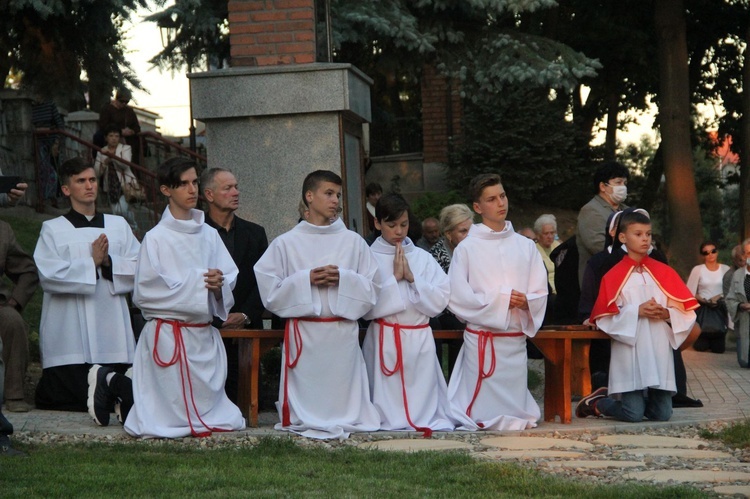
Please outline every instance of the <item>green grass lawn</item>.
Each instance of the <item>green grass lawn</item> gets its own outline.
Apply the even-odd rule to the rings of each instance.
[[[477,461],[465,453],[449,452],[394,453],[345,447],[332,450],[318,447],[301,447],[288,438],[265,438],[255,446],[230,449],[201,449],[175,442],[121,444],[39,445],[22,448],[29,453],[29,458],[0,459],[0,495],[29,497],[93,497],[116,496],[139,497],[166,496],[214,497],[241,496],[283,497],[292,496],[342,497],[490,497],[663,498],[706,497],[701,492],[685,487],[661,487],[628,483],[615,486],[604,486],[546,476],[525,466]]]

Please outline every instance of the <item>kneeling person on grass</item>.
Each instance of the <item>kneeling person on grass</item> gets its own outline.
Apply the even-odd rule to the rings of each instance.
[[[77,157],[66,161],[60,166],[61,191],[70,200],[71,210],[66,214],[44,222],[34,254],[44,295],[40,327],[40,349],[43,371],[36,389],[36,406],[41,409],[73,411],[85,411],[87,407],[87,377],[93,364],[102,364],[124,373],[134,361],[135,342],[126,295],[133,291],[136,262],[140,246],[126,220],[120,216],[98,213],[96,207],[98,181],[93,167]]]
[[[309,174],[303,182],[302,197],[308,215],[291,230],[275,239],[254,268],[262,300],[267,310],[287,319],[283,346],[278,408],[281,421],[275,429],[296,432],[313,439],[347,438],[350,432],[379,430],[381,424],[377,411],[371,402],[364,359],[359,344],[359,329],[356,321],[372,309],[378,297],[377,264],[367,244],[357,233],[348,230],[338,215],[343,180],[332,171],[318,170]]]
[[[369,326],[363,347],[372,400],[380,415],[381,430],[419,430],[428,436],[434,431],[452,431],[456,425],[450,420],[446,383],[437,357],[429,319],[441,313],[448,304],[450,293],[449,279],[435,259],[428,253],[414,244],[407,236],[409,228],[409,205],[401,195],[389,193],[378,200],[375,209],[375,227],[383,234],[373,242],[371,250],[377,262],[382,286],[376,306],[364,317],[373,320]]]
[[[510,221],[506,220],[509,204],[500,176],[496,174],[481,174],[471,181],[469,190],[473,200],[473,210],[482,217],[482,223],[472,226],[468,236],[454,250],[449,271],[451,294],[448,309],[466,323],[463,345],[448,385],[448,393],[453,417],[460,421],[459,429],[473,430],[522,430],[536,426],[541,411],[527,388],[527,361],[526,338],[536,335],[545,314],[548,290],[547,272],[534,242],[515,232]]]
[[[590,322],[612,337],[609,386],[600,388],[581,400],[576,408],[576,417],[605,416],[628,422],[639,422],[645,417],[653,421],[667,421],[672,416],[672,396],[676,391],[673,351],[695,334],[694,326],[698,304],[691,292],[672,268],[651,258],[648,254],[651,247],[651,225],[649,217],[638,211],[622,214],[615,240],[625,244],[628,254],[603,277],[597,299],[592,311]]]
[[[180,158],[173,158],[161,165],[157,174],[161,192],[170,200],[159,224],[146,234],[142,244],[136,271],[134,302],[141,310],[147,322],[138,341],[133,369],[132,390],[127,377],[96,366],[91,400],[97,421],[103,424],[99,417],[108,400],[119,398],[125,431],[134,436],[177,438],[187,436],[208,436],[213,431],[229,431],[245,429],[245,422],[239,410],[226,396],[224,386],[227,374],[226,356],[220,334],[211,324],[214,315],[225,321],[234,302],[232,292],[238,270],[216,230],[205,224],[203,212],[195,209],[199,193],[197,175],[193,162]]]

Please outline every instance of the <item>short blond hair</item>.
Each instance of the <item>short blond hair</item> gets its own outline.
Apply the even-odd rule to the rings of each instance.
[[[455,204],[444,207],[440,212],[439,219],[440,230],[442,234],[444,234],[463,222],[468,219],[473,220],[474,214],[469,207],[464,204]]]

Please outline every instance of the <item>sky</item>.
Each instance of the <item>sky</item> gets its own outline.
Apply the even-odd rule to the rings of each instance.
[[[127,29],[126,56],[146,91],[134,90],[131,105],[155,112],[163,117],[156,122],[162,134],[172,136],[187,136],[189,128],[189,86],[185,72],[172,74],[151,67],[148,61],[162,50],[162,46],[160,30],[154,23],[140,21],[151,12],[145,9],[141,9],[132,17],[130,25]]]

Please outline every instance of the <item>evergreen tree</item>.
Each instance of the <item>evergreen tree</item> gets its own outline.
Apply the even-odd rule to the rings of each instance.
[[[138,7],[147,5],[147,0],[5,0],[0,2],[0,72],[3,80],[13,71],[21,73],[22,84],[42,97],[55,100],[60,106],[73,110],[85,107],[84,93],[88,92],[91,109],[99,109],[110,97],[113,88],[126,84],[138,87],[139,81],[125,58],[123,23]],[[88,82],[87,90],[82,84],[82,74]]]

